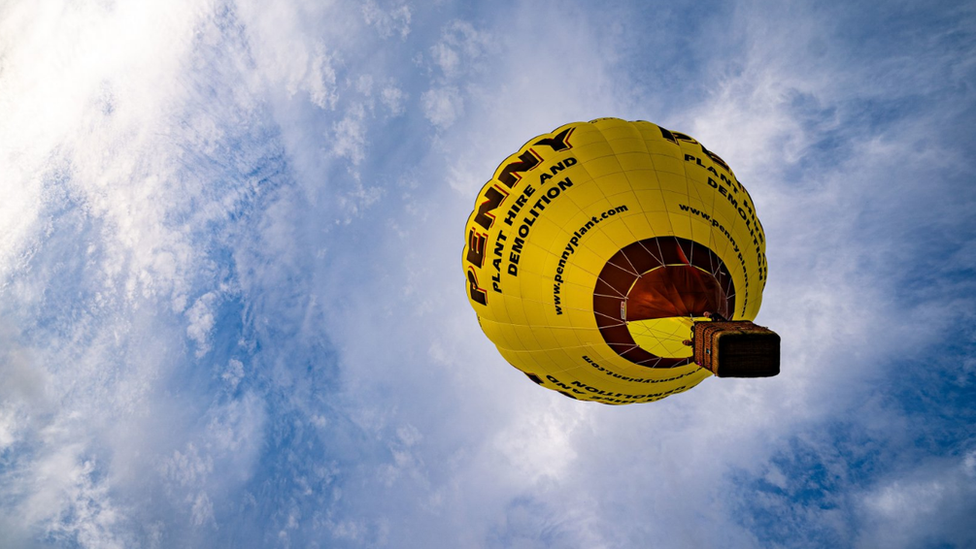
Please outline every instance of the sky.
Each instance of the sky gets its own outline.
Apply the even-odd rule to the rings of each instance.
[[[0,0],[0,548],[242,547],[539,548],[724,547],[966,548],[976,546],[976,134],[976,6],[966,1],[531,1],[93,0]],[[766,233],[769,276],[758,321],[782,335],[782,374],[765,380],[708,379],[693,390],[655,403],[619,406],[574,401],[533,384],[499,357],[467,302],[460,253],[474,197],[498,164],[529,139],[569,122],[607,116],[648,120],[695,137],[726,160],[751,193]]]

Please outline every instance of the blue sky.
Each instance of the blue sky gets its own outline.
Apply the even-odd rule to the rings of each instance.
[[[528,2],[108,1],[11,1],[0,7],[0,547],[606,547],[973,547],[976,541],[976,347],[976,186],[976,90],[976,10],[967,2]],[[768,380],[707,380],[694,390],[653,404],[611,407],[573,401],[531,384],[496,353],[466,302],[460,260],[463,227],[477,191],[501,161],[530,138],[565,123],[605,116],[649,120],[696,137],[727,160],[752,194],[768,237],[769,276],[759,321],[783,335],[783,374]]]

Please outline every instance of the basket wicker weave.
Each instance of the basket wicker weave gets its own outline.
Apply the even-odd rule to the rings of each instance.
[[[749,321],[707,321],[694,324],[694,334],[695,362],[720,377],[769,377],[777,375],[780,371],[780,336],[766,327],[759,326]]]

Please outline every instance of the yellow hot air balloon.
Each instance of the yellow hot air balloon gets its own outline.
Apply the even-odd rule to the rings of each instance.
[[[462,256],[469,298],[483,330],[506,360],[540,385],[577,399],[619,404],[654,401],[692,388],[711,373],[695,363],[689,341],[693,325],[709,312],[735,320],[753,320],[759,311],[767,272],[764,232],[749,194],[722,159],[689,136],[646,122],[606,118],[568,124],[531,140],[502,163],[480,192],[465,228],[466,241]]]

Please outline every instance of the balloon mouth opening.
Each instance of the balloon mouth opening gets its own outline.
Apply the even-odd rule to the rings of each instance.
[[[729,316],[735,309],[735,291],[731,276],[721,259],[705,245],[679,237],[657,237],[636,242],[623,248],[607,261],[594,288],[594,312],[597,325],[607,345],[620,356],[637,365],[654,368],[672,368],[692,363],[692,350],[682,342],[690,338],[692,326],[707,311]]]
[[[709,311],[727,312],[727,299],[717,280],[709,273],[700,268],[687,264],[660,266],[643,273],[633,283],[621,305],[621,319],[625,321],[628,331],[636,344],[642,349],[656,356],[666,358],[691,358],[694,350],[682,342],[691,338],[694,322],[704,320],[704,312]]]

